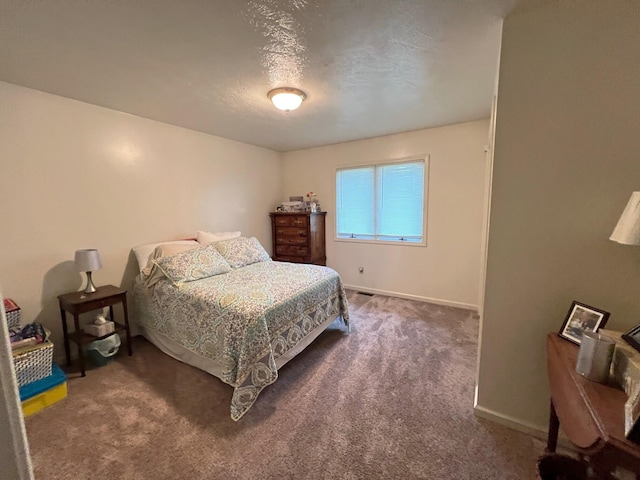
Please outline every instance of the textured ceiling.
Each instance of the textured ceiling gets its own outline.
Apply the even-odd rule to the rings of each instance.
[[[102,0],[34,1],[0,0],[0,80],[278,151],[286,151],[486,118],[489,114],[497,67],[502,19],[520,0],[178,0]],[[274,109],[266,95],[270,89],[282,86],[298,87],[308,95],[300,110],[287,113]]]

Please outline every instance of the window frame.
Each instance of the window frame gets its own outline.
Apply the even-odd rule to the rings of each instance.
[[[427,242],[428,204],[430,161],[430,154],[421,154],[414,156],[377,161],[372,163],[354,164],[349,164],[336,166],[333,181],[333,196],[336,216],[334,224],[334,241],[338,242],[353,243],[359,243],[385,245],[417,247],[427,247]],[[405,163],[412,163],[415,162],[424,162],[423,207],[423,221],[422,242],[405,242],[398,240],[385,240],[360,238],[338,237],[338,228],[337,181],[338,172],[342,170],[384,166]],[[374,222],[377,222],[377,211],[374,217]],[[374,182],[374,190],[376,182]]]

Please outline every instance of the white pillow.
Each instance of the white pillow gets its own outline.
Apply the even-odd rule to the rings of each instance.
[[[139,245],[133,248],[134,253],[138,262],[140,273],[147,266],[150,256],[153,252],[157,246],[161,245],[174,244],[192,244],[198,246],[198,242],[194,240],[179,240],[175,241],[163,242],[158,243]]]
[[[241,237],[241,231],[227,232],[214,232],[216,233],[201,231],[197,231],[197,241],[201,244],[211,244],[209,243],[225,240]]]

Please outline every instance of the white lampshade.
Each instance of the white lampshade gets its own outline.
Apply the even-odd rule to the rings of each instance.
[[[83,249],[75,251],[75,258],[74,262],[76,267],[79,272],[90,272],[98,270],[102,268],[101,258],[97,249]]]
[[[268,97],[278,109],[285,111],[289,111],[297,109],[301,105],[302,101],[306,98],[306,94],[298,89],[285,87],[283,88],[279,88],[272,90],[268,93]]]
[[[633,192],[630,199],[617,224],[610,238],[612,240],[622,244],[631,245],[640,245],[640,192]]]

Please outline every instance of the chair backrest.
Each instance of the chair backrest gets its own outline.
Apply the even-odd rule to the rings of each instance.
[[[577,459],[564,455],[553,453],[544,455],[538,459],[538,472],[541,480],[588,480],[588,470],[586,464]]]

